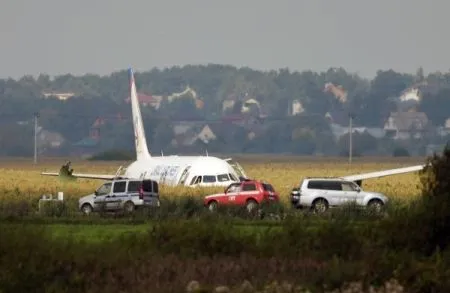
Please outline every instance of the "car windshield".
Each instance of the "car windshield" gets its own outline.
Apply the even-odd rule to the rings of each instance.
[[[110,193],[111,187],[111,183],[106,183],[104,184],[100,187],[97,189],[97,195],[105,195]]]

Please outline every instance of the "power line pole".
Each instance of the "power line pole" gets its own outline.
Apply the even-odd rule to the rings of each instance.
[[[37,164],[37,139],[38,121],[39,113],[37,112],[35,112],[34,115],[34,164]]]
[[[353,115],[350,112],[349,117],[349,164],[353,163],[352,162],[352,130]]]

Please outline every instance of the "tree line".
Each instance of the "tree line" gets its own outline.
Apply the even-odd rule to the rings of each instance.
[[[174,121],[194,120],[212,124],[220,139],[205,145],[201,142],[193,144],[192,149],[207,148],[213,151],[228,152],[286,152],[304,154],[323,153],[328,154],[345,152],[347,138],[343,137],[340,141],[335,139],[325,118],[326,112],[338,112],[354,115],[354,125],[381,128],[391,113],[399,109],[399,97],[407,89],[421,83],[422,97],[415,110],[425,113],[432,124],[436,126],[443,125],[450,114],[450,73],[433,72],[426,75],[420,67],[415,74],[400,73],[393,70],[379,70],[373,80],[363,78],[342,68],[332,68],[322,72],[304,71],[300,72],[287,69],[262,71],[225,65],[210,64],[154,69],[134,74],[139,93],[166,97],[176,92],[181,92],[189,85],[203,102],[203,107],[198,109],[192,99],[185,97],[170,103],[163,98],[160,108],[142,107],[147,136],[154,149],[177,150],[171,143],[175,135],[172,125]],[[39,123],[44,129],[62,134],[66,140],[66,149],[90,134],[89,130],[97,117],[107,117],[109,122],[101,126],[102,137],[99,149],[117,148],[132,149],[134,140],[130,121],[131,111],[129,104],[125,100],[129,94],[129,83],[127,70],[123,70],[104,76],[89,74],[78,76],[67,74],[54,77],[44,74],[35,77],[27,75],[17,80],[11,79],[0,79],[0,155],[28,155],[32,153],[33,114],[39,113]],[[265,116],[253,115],[254,128],[217,123],[226,115],[239,114],[243,101],[251,98],[256,99],[260,104]],[[392,141],[378,141],[371,143],[372,137],[362,134],[355,138],[355,143],[361,142],[361,147],[355,147],[358,152],[392,150]],[[73,92],[71,99],[61,101],[54,97],[44,98],[42,92]],[[341,101],[330,91],[324,89],[328,82],[345,91],[345,101]],[[300,101],[304,112],[297,116],[289,116],[294,100]],[[222,102],[232,98],[238,102],[224,113]],[[248,138],[253,130],[255,138]]]

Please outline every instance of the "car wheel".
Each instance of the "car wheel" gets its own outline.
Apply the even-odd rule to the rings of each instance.
[[[129,201],[124,204],[124,209],[125,213],[129,214],[133,212],[135,209],[135,204],[134,206],[133,202]]]
[[[91,205],[87,203],[85,204],[83,204],[81,208],[81,212],[86,215],[88,215],[93,212],[93,209]]]
[[[257,207],[258,205],[256,201],[254,200],[248,200],[246,206],[247,211],[250,212],[254,211]]]
[[[209,211],[213,212],[216,211],[218,203],[216,203],[218,202],[214,200],[212,202],[211,200],[208,204],[208,207]]]
[[[314,201],[312,207],[314,212],[318,214],[324,213],[328,208],[328,202],[324,199],[318,199]]]
[[[382,212],[384,207],[384,203],[380,200],[378,199],[374,199],[369,201],[368,206],[370,209],[375,211],[376,212]]]

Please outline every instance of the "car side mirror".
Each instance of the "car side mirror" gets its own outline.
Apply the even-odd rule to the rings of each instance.
[[[362,189],[358,186],[356,189],[357,192],[359,193],[361,190]]]

